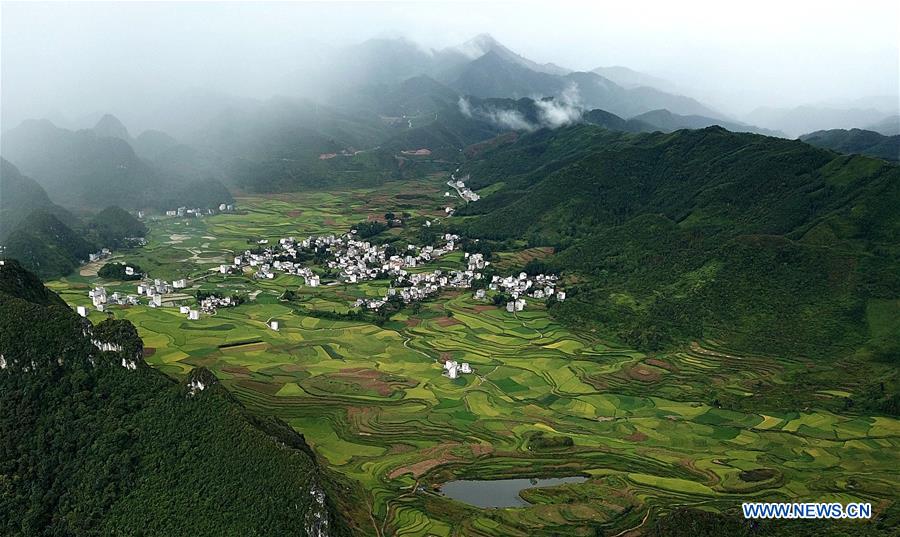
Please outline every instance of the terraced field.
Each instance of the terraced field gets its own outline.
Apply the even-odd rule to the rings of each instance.
[[[735,355],[708,340],[674,352],[651,356],[599,341],[590,334],[573,332],[554,322],[538,304],[514,316],[462,293],[447,293],[414,311],[403,310],[383,326],[304,315],[310,311],[345,311],[353,297],[381,295],[388,282],[304,288],[296,277],[282,275],[268,282],[220,275],[209,270],[255,239],[342,231],[371,214],[404,211],[432,218],[440,213],[440,182],[431,186],[394,184],[382,190],[301,194],[237,200],[242,213],[188,221],[164,219],[153,222],[149,246],[118,255],[160,278],[191,277],[201,288],[244,292],[253,298],[247,303],[189,323],[175,308],[111,307],[111,314],[133,321],[145,342],[148,363],[178,377],[199,366],[209,367],[245,405],[259,412],[278,416],[297,428],[331,467],[365,485],[373,535],[594,535],[599,528],[613,535],[683,504],[723,510],[748,499],[831,501],[871,501],[879,510],[900,490],[900,422],[889,418],[838,414],[815,408],[800,412],[724,410],[711,404],[710,389],[749,399],[759,383],[776,384],[810,364],[791,357]],[[588,475],[587,482],[522,492],[531,507],[481,510],[441,496],[434,487],[455,478],[543,477]],[[71,304],[88,305],[87,289],[100,281],[94,275],[77,275],[49,284]],[[440,363],[447,358],[471,363],[475,373],[451,380],[443,376]],[[534,440],[569,437],[572,447],[546,447]],[[301,307],[277,299],[286,288],[298,292]],[[134,291],[134,283],[106,285],[110,290]],[[535,256],[512,252],[500,258],[508,260]],[[280,331],[268,330],[267,320],[280,320]],[[422,197],[396,197],[412,188]],[[454,264],[460,260],[449,256],[440,263]]]

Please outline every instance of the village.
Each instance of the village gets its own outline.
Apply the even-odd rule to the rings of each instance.
[[[293,237],[282,238],[271,246],[266,239],[258,240],[258,248],[234,256],[232,264],[220,264],[216,271],[221,274],[250,274],[253,279],[273,279],[277,273],[296,275],[302,278],[306,286],[313,288],[323,285],[323,278],[332,280],[324,285],[354,284],[377,279],[391,279],[391,285],[384,296],[377,298],[357,299],[351,307],[377,311],[394,296],[407,305],[436,296],[445,289],[474,289],[473,298],[477,300],[489,300],[488,292],[505,298],[505,309],[510,313],[522,311],[527,305],[526,299],[564,301],[567,294],[558,288],[558,277],[553,274],[530,275],[524,272],[503,277],[493,274],[485,281],[485,270],[491,264],[482,254],[463,252],[464,268],[457,270],[436,270],[421,272],[409,270],[437,259],[459,248],[460,236],[449,233],[442,235],[438,246],[407,244],[405,251],[399,252],[391,245],[379,245],[356,239],[356,229],[340,236],[324,235],[297,240]],[[96,310],[103,311],[109,305],[138,305],[140,297],[146,297],[148,307],[163,307],[164,302],[177,302],[166,297],[192,285],[186,278],[169,281],[144,278],[136,286],[136,295],[111,293],[101,286],[90,289],[89,295]],[[212,315],[219,308],[236,306],[235,298],[210,295],[200,299],[198,310],[182,304],[177,304],[188,320],[198,320],[201,313]],[[300,261],[311,258],[316,259],[317,271]],[[125,274],[134,275],[134,268],[126,265]],[[87,316],[87,309],[79,306],[79,314]]]

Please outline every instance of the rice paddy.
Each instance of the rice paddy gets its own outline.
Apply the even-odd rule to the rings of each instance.
[[[319,456],[334,470],[359,481],[367,491],[372,535],[594,535],[598,528],[615,534],[681,505],[725,510],[747,500],[872,502],[876,509],[900,490],[900,420],[809,409],[803,412],[735,411],[714,407],[708,397],[710,385],[739,397],[750,397],[755,383],[782,384],[786,374],[808,367],[802,359],[733,354],[710,341],[698,342],[679,351],[651,356],[616,346],[557,324],[538,303],[514,316],[462,292],[447,292],[414,311],[405,309],[383,326],[308,316],[303,311],[343,312],[356,297],[382,295],[388,281],[306,288],[298,277],[283,275],[263,281],[215,272],[217,265],[258,239],[342,232],[373,214],[408,211],[415,220],[440,216],[442,181],[430,183],[394,183],[379,189],[294,194],[237,200],[240,213],[191,220],[161,219],[152,221],[148,246],[116,254],[117,260],[138,264],[155,279],[191,278],[196,288],[241,292],[253,297],[245,303],[190,322],[175,308],[111,307],[108,314],[131,320],[144,340],[147,363],[177,378],[202,365],[210,369],[248,409],[281,418],[302,433]],[[587,476],[587,481],[522,491],[528,506],[504,509],[480,509],[438,494],[436,486],[452,480]],[[89,305],[88,288],[103,282],[110,291],[134,292],[134,283],[100,281],[93,270],[47,284],[72,305]],[[442,375],[442,360],[470,362],[475,372],[453,380]],[[278,300],[285,289],[295,290],[304,309]],[[532,251],[502,254],[505,263],[545,254]],[[539,432],[546,438],[570,438],[572,445],[533,442]],[[277,332],[265,324],[274,318],[281,323]],[[106,313],[91,312],[91,320],[100,321]],[[460,259],[449,257],[440,262],[453,265]]]

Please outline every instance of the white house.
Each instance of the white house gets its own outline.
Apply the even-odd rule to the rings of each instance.
[[[279,322],[274,320],[272,321],[270,321],[269,325],[272,330],[277,331],[279,330]]]
[[[469,363],[462,363],[460,367],[460,372],[466,374],[472,373],[472,370]]]
[[[152,297],[152,305],[158,307],[162,305],[162,295],[158,294],[154,294]]]
[[[77,306],[77,312],[80,316],[85,317],[87,317],[87,310],[85,306]]]
[[[200,312],[197,310],[189,310],[188,315],[188,319],[191,320],[199,320],[200,316]]]
[[[174,280],[172,284],[174,288],[178,289],[182,289],[187,287],[187,280],[185,279],[180,279],[178,280]]]
[[[451,379],[456,379],[458,376],[459,365],[456,361],[452,360],[447,360],[444,365],[445,374]]]
[[[188,314],[190,310],[189,306],[180,306],[179,311],[182,314]]]
[[[134,275],[134,268],[130,266],[126,266],[125,269],[125,274],[129,276]]]

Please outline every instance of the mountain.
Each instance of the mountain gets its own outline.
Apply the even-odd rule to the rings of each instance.
[[[126,245],[128,238],[144,237],[148,232],[148,228],[141,222],[128,212],[116,206],[111,206],[104,209],[90,218],[87,223],[88,236],[96,243],[108,248],[119,248]]]
[[[657,127],[638,118],[633,118],[627,120],[604,110],[596,109],[585,112],[582,116],[582,120],[586,123],[602,127],[613,131],[634,132],[651,132],[657,129]]]
[[[783,137],[781,133],[737,122],[696,115],[684,115],[674,114],[667,110],[662,109],[648,112],[636,116],[632,118],[649,124],[663,132],[670,132],[681,129],[700,129],[716,125],[720,126],[732,132],[747,132]]]
[[[131,142],[131,138],[126,127],[114,116],[110,114],[104,114],[93,128],[92,130],[100,137],[111,137],[120,139]]]
[[[43,278],[50,278],[71,273],[94,252],[100,249],[97,245],[85,239],[83,234],[74,230],[62,222],[54,215],[39,209],[32,212],[19,223],[3,240],[3,257],[15,259]]]
[[[818,106],[801,106],[793,108],[758,108],[743,118],[747,123],[770,129],[784,132],[788,137],[796,137],[810,132],[840,128],[862,128],[884,119],[885,113],[873,108],[834,108]]]
[[[577,92],[586,108],[599,108],[627,117],[664,107],[678,114],[694,114],[716,117],[721,115],[691,98],[667,92],[657,87],[620,85],[596,72],[575,72],[551,63],[535,62],[511,50],[489,35],[481,34],[459,45],[437,50],[426,50],[406,39],[375,39],[342,49],[312,54],[315,59],[287,77],[288,94],[320,100],[338,109],[355,99],[347,96],[361,88],[397,85],[410,78],[427,77],[451,88],[463,96],[473,96],[481,98],[521,98],[562,97],[565,92]],[[431,112],[415,105],[399,114],[396,106],[388,116]],[[615,72],[621,73],[624,68],[616,68]]]
[[[671,90],[672,84],[664,79],[633,70],[627,67],[621,66],[610,66],[608,67],[599,67],[592,70],[592,72],[612,81],[625,88],[632,88],[644,86],[664,90]]]
[[[318,464],[302,436],[281,421],[252,415],[225,390],[210,371],[200,368],[190,373],[185,381],[175,382],[143,362],[143,343],[129,321],[108,319],[94,326],[74,313],[65,303],[16,262],[7,260],[0,267],[0,446],[2,533],[6,535],[264,535],[339,536],[351,533],[339,506],[348,484],[338,482]]]
[[[92,130],[73,131],[59,128],[45,120],[29,120],[4,133],[0,146],[0,154],[15,164],[25,174],[36,180],[47,192],[51,199],[73,207],[96,208],[113,204],[131,207],[143,206],[165,182],[163,177],[146,162],[139,158],[125,139],[99,135]],[[100,121],[111,128],[109,122]]]
[[[130,142],[137,155],[152,162],[159,159],[179,146],[181,144],[176,139],[164,132],[156,130],[148,130],[143,132]]]
[[[22,175],[14,165],[5,159],[0,159],[0,241],[22,222],[29,214],[37,210],[45,211],[53,214],[64,223],[71,225],[77,220],[66,210],[54,204],[41,186],[31,178]]]
[[[506,61],[516,64],[536,72],[554,75],[566,75],[572,71],[552,63],[539,64],[520,55],[503,45],[489,34],[480,34],[459,45],[443,50],[443,55],[452,52],[457,52],[472,60],[479,58],[492,53]]]
[[[870,125],[865,129],[874,131],[886,136],[891,136],[900,135],[900,115],[895,115],[884,118],[880,121]]]
[[[566,81],[559,76],[532,70],[516,62],[510,61],[492,50],[468,63],[451,85],[461,93],[483,98],[509,98],[538,97],[558,95],[567,87]]]
[[[691,98],[667,93],[650,87],[639,87],[627,89],[593,72],[572,72],[561,76],[532,70],[517,62],[510,61],[496,52],[491,51],[466,65],[450,86],[463,94],[484,98],[565,97],[577,101],[586,108],[600,108],[624,117],[629,117],[652,110],[664,108],[677,113],[706,115],[714,117],[720,115]]]
[[[874,131],[857,129],[834,129],[823,131],[816,131],[799,137],[800,140],[815,146],[830,149],[841,153],[866,155],[896,162],[900,160],[900,135],[886,136]]]
[[[900,168],[868,157],[840,156],[801,142],[727,131],[718,127],[669,133],[623,134],[583,124],[552,130],[540,130],[487,151],[462,167],[473,190],[496,184],[492,193],[456,212],[463,218],[458,227],[469,235],[497,241],[520,238],[530,246],[554,246],[559,252],[546,263],[573,282],[572,297],[551,310],[566,322],[588,325],[628,344],[651,350],[701,337],[715,339],[727,347],[749,352],[830,358],[858,351],[876,356],[900,347],[900,341],[873,338],[865,311],[871,303],[900,300]]]

